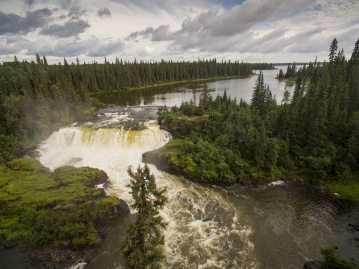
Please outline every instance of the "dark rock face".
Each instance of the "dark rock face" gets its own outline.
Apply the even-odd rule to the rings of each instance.
[[[130,213],[130,210],[128,205],[124,200],[120,199],[118,199],[120,203],[120,204],[114,207],[114,210],[117,215],[121,215]]]
[[[319,269],[321,264],[321,262],[319,261],[306,261],[303,266],[303,269]]]
[[[170,165],[169,165],[168,161],[162,158],[158,157],[159,150],[154,150],[152,151],[146,152],[142,154],[142,161],[146,163],[152,164],[154,165],[159,169],[166,172],[170,172],[172,173],[174,172],[173,170],[175,169],[171,169]]]
[[[95,185],[106,183],[108,179],[108,177],[107,173],[101,170],[101,174],[100,175],[96,175],[96,176],[92,184],[92,187],[95,187]]]
[[[41,268],[65,268],[71,265],[77,261],[81,260],[85,257],[84,253],[77,252],[69,249],[64,249],[53,247],[47,247],[42,249],[36,249],[30,252],[29,257],[29,262],[34,266]]]

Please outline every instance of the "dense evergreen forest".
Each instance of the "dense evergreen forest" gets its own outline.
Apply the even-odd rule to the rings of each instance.
[[[159,156],[167,156],[174,167],[193,179],[211,183],[233,183],[249,178],[269,178],[300,175],[312,178],[330,179],[349,184],[355,177],[355,173],[359,168],[359,39],[356,43],[354,50],[349,61],[345,57],[343,51],[338,51],[337,39],[334,39],[330,47],[329,61],[320,66],[314,62],[296,72],[296,85],[292,94],[285,90],[281,104],[277,104],[269,88],[263,81],[263,73],[259,74],[250,104],[242,100],[232,99],[225,94],[212,99],[205,86],[198,105],[193,102],[182,104],[179,108],[173,107],[170,111],[165,107],[160,109],[159,113],[162,126],[171,132],[176,139],[165,146],[165,150]]]
[[[292,64],[288,63],[286,72],[285,75],[282,69],[280,69],[278,75],[277,73],[277,78],[280,79],[292,79],[294,82],[296,78],[300,73],[300,77],[301,75],[302,79],[306,79],[309,82],[314,70],[317,65],[321,65],[320,63],[318,64],[317,59],[313,62],[315,63],[310,62],[308,66],[304,63],[302,68],[301,66],[297,71],[297,64],[295,63]]]
[[[177,81],[222,77],[247,76],[252,74],[251,64],[235,62],[218,62],[214,60],[187,62],[145,62],[139,61],[127,62],[117,59],[115,63],[110,63],[105,59],[105,63],[101,64],[94,62],[90,64],[80,64],[78,59],[76,63],[69,64],[65,58],[63,63],[55,65],[49,65],[46,58],[36,55],[36,61],[28,62],[19,62],[15,56],[14,62],[3,62],[0,67],[0,163],[22,154],[25,149],[33,146],[42,139],[49,135],[51,131],[55,130],[66,124],[79,120],[91,119],[97,116],[95,109],[101,104],[95,99],[91,97],[91,93],[115,90],[126,90],[137,87],[148,86]]]

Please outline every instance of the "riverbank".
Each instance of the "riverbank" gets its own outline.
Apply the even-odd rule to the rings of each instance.
[[[236,162],[244,165],[243,170],[237,175],[233,181],[227,182],[220,180],[206,180],[208,177],[204,173],[212,173],[213,177],[211,178],[218,178],[213,175],[217,172],[221,172],[216,169],[217,164],[213,164],[213,170],[202,170],[186,158],[183,150],[186,146],[186,141],[182,139],[176,139],[171,141],[161,148],[153,151],[144,153],[143,156],[143,162],[145,162],[153,164],[160,169],[169,173],[174,173],[185,176],[188,179],[197,182],[219,185],[220,186],[226,186],[238,183],[245,186],[255,186],[271,182],[285,179],[282,173],[278,169],[268,172],[260,169],[254,165],[251,165],[249,161],[244,164],[243,160],[239,160]],[[194,172],[196,168],[201,171]],[[183,158],[187,160],[187,162],[183,162]]]
[[[349,179],[343,182],[332,181],[328,181],[324,182],[325,186],[327,187],[330,194],[336,197],[343,199],[348,199],[354,201],[359,204],[359,177],[358,172],[350,174],[350,179]]]
[[[104,190],[95,188],[99,184],[104,184],[108,178],[106,173],[98,169],[86,167],[77,168],[67,166],[59,168],[52,172],[35,160],[30,158],[14,159],[5,165],[0,166],[0,199],[1,207],[0,212],[1,216],[0,227],[0,248],[18,247],[31,248],[29,260],[39,264],[50,264],[54,267],[60,264],[72,263],[78,259],[85,256],[86,249],[90,249],[102,245],[103,235],[100,229],[101,225],[110,219],[116,218],[121,215],[129,213],[129,207],[125,202],[114,197],[106,196]]]
[[[298,179],[304,180],[323,187],[320,187],[330,194],[333,198],[353,201],[359,204],[359,183],[358,173],[353,173],[350,181],[341,182],[310,177],[307,175],[298,172],[284,173],[277,169],[270,172],[262,170],[254,165],[250,165],[244,168],[245,170],[236,181],[228,183],[224,182],[204,182],[222,186],[226,186],[238,183],[245,186],[256,186],[280,180],[287,181]],[[143,162],[153,164],[159,169],[170,173],[174,173],[185,176],[188,179],[193,181],[202,182],[199,178],[196,178],[191,175],[187,167],[184,167],[179,158],[185,153],[182,151],[185,141],[182,139],[176,139],[171,141],[161,148],[153,151],[147,152],[143,154]]]
[[[96,95],[99,95],[105,93],[114,93],[124,91],[130,91],[146,89],[150,89],[155,88],[161,86],[175,85],[179,85],[194,82],[192,83],[199,82],[212,82],[220,80],[240,79],[244,78],[248,78],[252,76],[257,76],[258,74],[253,73],[252,75],[244,76],[235,76],[215,77],[199,79],[182,80],[178,81],[164,82],[148,84],[140,86],[134,87],[126,87],[122,89],[118,90],[100,91],[94,92],[90,95],[96,97]]]

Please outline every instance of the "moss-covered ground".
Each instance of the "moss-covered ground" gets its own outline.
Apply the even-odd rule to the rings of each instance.
[[[36,160],[29,158],[21,158],[0,166],[0,245],[5,246],[35,246],[54,245],[78,248],[90,245],[95,242],[99,234],[95,225],[102,219],[110,218],[116,216],[114,207],[120,204],[119,200],[114,197],[106,197],[101,189],[96,189],[94,185],[107,181],[107,175],[102,170],[86,167],[79,168],[69,167],[61,167],[51,173]]]

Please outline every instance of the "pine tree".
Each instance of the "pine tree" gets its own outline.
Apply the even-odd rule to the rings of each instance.
[[[136,268],[140,269],[147,268],[158,268],[159,264],[158,263],[164,259],[164,256],[158,245],[164,245],[164,237],[161,233],[161,228],[166,228],[167,224],[159,214],[159,209],[163,208],[167,200],[164,194],[167,188],[157,189],[154,175],[150,174],[150,170],[146,164],[142,169],[139,165],[136,173],[133,172],[131,167],[129,167],[128,172],[132,179],[128,186],[131,187],[131,193],[134,200],[132,207],[137,210],[137,218],[135,222],[130,225],[127,236],[122,239],[121,244],[121,249],[126,259],[126,268]]]
[[[334,38],[330,46],[329,61],[332,62],[333,62],[336,56],[337,51],[338,47],[338,42],[336,38]]]

